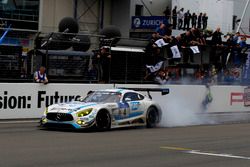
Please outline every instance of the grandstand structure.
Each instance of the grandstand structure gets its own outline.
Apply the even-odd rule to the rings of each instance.
[[[102,46],[108,47],[112,58],[110,64],[109,82],[114,83],[153,83],[149,80],[145,80],[146,72],[146,65],[151,64],[156,60],[146,52],[146,47],[148,43],[147,38],[155,29],[140,28],[134,29],[132,19],[136,14],[140,13],[138,17],[147,17],[162,16],[166,5],[180,7],[184,5],[188,10],[187,0],[160,0],[156,2],[148,0],[130,0],[126,1],[122,0],[26,0],[22,1],[14,0],[5,0],[0,2],[0,33],[4,34],[10,25],[11,29],[4,38],[3,42],[0,47],[0,82],[32,82],[33,73],[42,65],[47,67],[47,72],[51,82],[73,82],[98,83],[98,73],[93,58]],[[225,22],[219,22],[224,29],[233,33],[238,31],[243,35],[249,37],[249,0],[240,1],[222,0],[211,0],[210,4],[217,4],[217,8],[224,9],[228,7],[232,17],[227,17]],[[212,46],[201,47],[201,52],[194,55],[194,62],[187,64],[181,61],[173,65],[168,64],[169,58],[165,49],[162,49],[161,55],[167,59],[165,65],[177,78],[183,76],[188,77],[193,75],[202,66],[209,69],[210,62],[209,55]],[[208,1],[201,0],[193,2],[202,10]],[[109,30],[102,34],[102,30],[112,24],[119,28]],[[185,31],[181,31],[173,30],[173,35],[177,35]],[[214,28],[218,22],[214,22],[211,18],[212,22],[210,25]],[[67,20],[68,17],[73,18],[77,23]],[[175,80],[171,83],[180,83],[181,81]]]

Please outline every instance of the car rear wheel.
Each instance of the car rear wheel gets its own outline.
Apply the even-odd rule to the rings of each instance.
[[[110,129],[111,125],[111,117],[108,111],[103,111],[105,110],[101,111],[97,114],[96,119],[96,128],[100,131],[105,131]]]
[[[152,128],[156,127],[156,126],[159,121],[159,114],[158,110],[154,107],[150,107],[147,112],[146,124],[147,128]]]

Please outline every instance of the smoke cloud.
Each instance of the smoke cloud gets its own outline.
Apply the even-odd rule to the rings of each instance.
[[[161,127],[169,127],[188,126],[197,125],[212,124],[216,124],[217,122],[216,120],[211,117],[203,111],[202,106],[201,107],[201,111],[199,112],[195,112],[195,108],[190,104],[187,103],[187,100],[183,99],[175,99],[171,98],[173,99],[168,99],[168,101],[167,105],[162,103],[161,105],[160,103],[162,110],[162,117],[161,121],[159,125]]]

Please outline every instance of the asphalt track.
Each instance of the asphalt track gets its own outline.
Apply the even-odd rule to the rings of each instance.
[[[240,124],[231,124],[174,128],[159,128],[153,129],[139,128],[119,129],[106,132],[80,132],[41,130],[37,127],[37,123],[0,123],[0,167],[81,167],[183,167],[250,167],[250,123]]]

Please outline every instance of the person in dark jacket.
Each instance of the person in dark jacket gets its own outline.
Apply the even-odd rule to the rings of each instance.
[[[207,27],[208,21],[208,17],[205,12],[202,17],[203,29],[204,31]]]
[[[160,26],[156,28],[155,32],[157,32],[160,37],[164,37],[166,34],[166,25],[164,23],[160,23]]]
[[[184,30],[189,30],[190,26],[190,22],[191,16],[189,9],[184,15]]]
[[[194,13],[193,13],[191,18],[192,22],[192,28],[196,28],[197,24],[197,15]]]
[[[219,63],[220,58],[216,53],[217,50],[222,48],[223,46],[222,41],[222,37],[221,37],[222,35],[220,27],[218,27],[214,33],[213,32],[211,43],[212,46],[210,54],[210,59],[211,63],[215,64]]]
[[[222,36],[221,38],[222,35],[220,27],[218,27],[214,33],[213,32],[211,43],[213,46],[218,46],[222,44]]]
[[[195,61],[193,59],[193,54],[190,48],[188,47],[190,47],[193,40],[193,36],[191,32],[192,31],[188,31],[182,34],[181,35],[182,53],[183,51],[183,62],[185,63],[189,63],[189,59],[190,61],[191,62]]]
[[[108,83],[110,78],[110,71],[111,59],[111,55],[109,51],[109,48],[108,48],[104,46],[102,46],[98,54],[96,55],[98,66],[98,72],[99,82],[104,83]]]
[[[177,25],[177,7],[176,5],[172,11],[172,19],[173,29],[176,29]]]
[[[201,12],[198,17],[198,24],[197,28],[200,29],[202,28],[202,18],[203,14]]]
[[[169,10],[169,6],[168,5],[163,13],[165,14],[165,18],[169,21],[171,13],[170,8]]]

